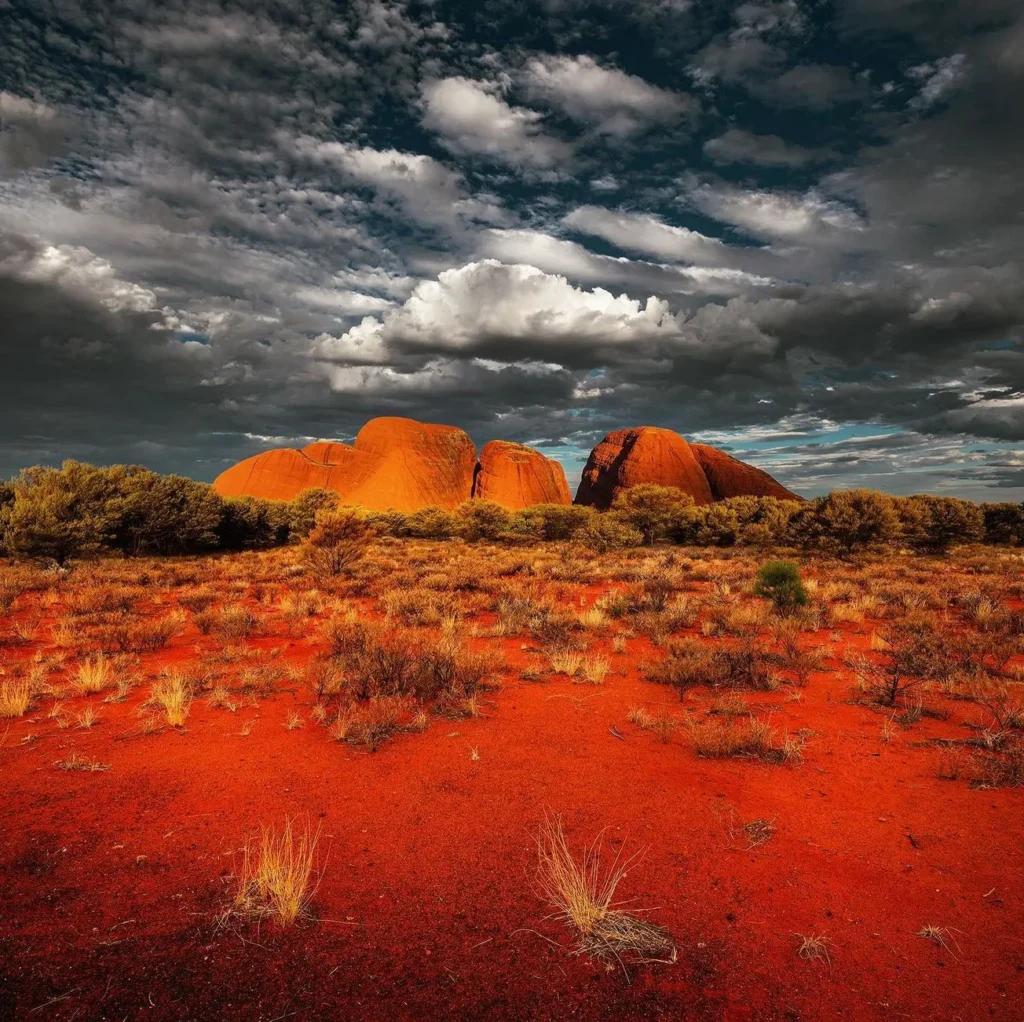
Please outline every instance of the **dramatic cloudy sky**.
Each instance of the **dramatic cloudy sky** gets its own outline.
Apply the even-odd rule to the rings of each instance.
[[[464,426],[479,444],[497,436],[540,445],[576,475],[589,449],[610,427],[657,423],[731,449],[808,494],[851,485],[1024,500],[1024,131],[1024,7],[1016,0],[203,0],[0,0],[0,474],[70,456],[102,463],[129,461],[210,480],[229,463],[269,447],[351,436],[368,416],[394,413]]]

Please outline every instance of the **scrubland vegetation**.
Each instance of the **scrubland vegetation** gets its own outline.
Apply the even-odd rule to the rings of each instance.
[[[254,790],[210,873],[210,899],[192,911],[210,927],[262,942],[280,930],[354,925],[333,884],[351,868],[344,822],[295,824],[290,800],[304,798],[303,764],[310,755],[342,793],[355,760],[376,763],[458,747],[461,767],[488,776],[487,734],[514,727],[519,699],[560,721],[546,753],[567,776],[594,770],[575,750],[593,732],[644,782],[713,794],[739,776],[815,798],[827,772],[843,798],[843,757],[858,757],[858,781],[883,788],[896,756],[922,798],[968,808],[979,791],[1011,797],[1024,782],[1024,577],[1018,508],[853,492],[799,505],[748,499],[698,509],[675,491],[640,486],[603,516],[577,507],[541,507],[514,515],[481,501],[450,512],[370,514],[334,506],[320,493],[273,512],[290,524],[254,549],[217,553],[218,524],[211,512],[204,556],[185,556],[138,523],[131,542],[59,539],[71,519],[58,516],[28,529],[29,482],[4,511],[10,558],[0,563],[0,753],[8,777],[41,746],[48,788],[96,801],[126,771],[157,770],[168,748],[219,742],[229,765],[258,758],[273,728],[275,803],[288,815],[263,815],[261,791]],[[617,844],[575,827],[564,803],[538,802],[521,818],[501,817],[507,831],[536,837],[535,898],[516,896],[510,925],[628,975],[688,956],[704,935],[681,926],[671,895],[661,894],[647,918],[645,888],[671,867],[666,847],[650,846],[643,867]],[[787,801],[750,808],[745,825],[730,817],[727,846],[757,857],[800,829]],[[836,928],[809,917],[779,934],[785,956],[839,973],[850,950]],[[916,939],[922,927],[946,935],[962,922],[951,909],[948,919],[918,919],[908,935],[941,954],[951,943]],[[504,780],[482,812],[499,814],[516,793]],[[218,784],[199,758],[188,760],[188,783]],[[707,814],[672,825],[713,841]],[[655,818],[682,818],[671,787]],[[401,772],[382,774],[382,799],[404,784]],[[628,874],[639,907],[614,901]],[[459,790],[459,775],[445,776],[432,795]],[[270,510],[243,501],[256,520],[270,522]],[[103,536],[127,536],[112,516]],[[160,834],[174,834],[179,821],[161,820]],[[574,943],[559,943],[565,925]]]

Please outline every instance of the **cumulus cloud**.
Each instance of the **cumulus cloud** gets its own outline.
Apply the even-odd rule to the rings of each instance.
[[[515,167],[550,169],[569,158],[572,151],[569,145],[545,133],[542,126],[542,115],[526,108],[510,106],[500,95],[497,86],[463,77],[454,77],[425,83],[423,90],[425,127],[439,134],[444,145],[454,152],[484,156],[496,162]]]
[[[443,272],[436,280],[420,283],[405,304],[379,318],[368,317],[341,337],[332,350],[334,357],[347,357],[348,351],[383,351],[390,347],[429,349],[435,351],[474,351],[513,350],[518,357],[541,356],[553,349],[616,345],[678,336],[679,324],[666,302],[653,296],[642,302],[598,288],[587,290],[575,287],[563,276],[548,274],[533,266],[486,260]]]
[[[589,56],[569,57],[548,55],[535,58],[528,63],[526,70],[527,84],[532,93],[555,105],[570,117],[593,125],[603,132],[617,136],[631,135],[655,124],[676,121],[682,116],[696,114],[699,105],[695,99],[653,85],[639,77],[627,74],[614,67],[604,67]]]

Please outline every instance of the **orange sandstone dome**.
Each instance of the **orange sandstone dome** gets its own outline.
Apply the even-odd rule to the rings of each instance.
[[[609,433],[593,450],[584,469],[575,503],[607,509],[620,491],[642,483],[650,483],[677,488],[692,496],[698,505],[711,504],[714,498],[706,476],[691,447],[683,437],[671,430],[648,426],[640,426]]]
[[[698,506],[737,496],[765,496],[795,500],[801,499],[763,471],[740,461],[715,448],[699,444],[689,444],[683,437],[671,430],[645,426],[610,432],[592,452],[586,465],[576,497],[576,503],[608,509],[618,492],[643,482],[675,487],[692,496]]]
[[[690,445],[698,462],[703,469],[715,501],[738,496],[760,496],[789,500],[802,500],[799,496],[780,484],[770,475],[762,470],[747,464],[714,447],[696,443]]]
[[[395,417],[380,417],[365,423],[352,445],[324,440],[301,449],[270,450],[233,466],[218,477],[213,486],[221,495],[290,500],[306,489],[321,488],[339,493],[343,502],[377,510],[394,509],[410,511],[429,506],[451,509],[476,496],[515,510],[543,503],[568,504],[572,502],[562,465],[521,444],[494,440],[484,447],[478,460],[473,440],[461,429]],[[698,505],[742,495],[800,499],[765,473],[707,445],[691,444],[672,430],[641,426],[609,433],[590,454],[576,497],[576,503],[607,509],[619,491],[644,482],[676,487],[692,496]]]
[[[571,504],[571,497],[564,471],[560,463],[547,458],[534,449],[521,444],[504,441],[490,441],[481,452],[474,490],[475,497],[495,502],[509,508],[518,509],[538,504]]]
[[[451,509],[471,498],[477,461],[475,446],[467,433],[454,427],[420,423],[408,418],[386,417],[371,420],[360,430],[353,445],[320,441],[301,450],[282,449],[265,452],[228,469],[215,480],[214,488],[224,496],[246,496],[285,500],[292,499],[305,489],[317,487],[339,492],[345,502],[377,510],[392,508],[408,511],[431,505]]]

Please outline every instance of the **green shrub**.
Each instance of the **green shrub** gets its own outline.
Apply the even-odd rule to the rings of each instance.
[[[317,514],[315,526],[308,536],[303,552],[306,567],[316,582],[322,585],[329,585],[340,576],[351,571],[365,555],[366,549],[374,534],[361,509],[353,507],[342,507],[331,510],[323,510]]]
[[[983,511],[979,506],[970,502],[950,497],[926,495],[917,495],[898,499],[895,503],[900,522],[900,538],[916,549],[933,552],[944,552],[954,545],[981,541],[984,535],[985,523]]]
[[[589,548],[602,553],[610,550],[641,546],[644,542],[644,537],[640,531],[625,523],[612,514],[604,513],[594,515],[591,521],[577,533],[576,541]]]
[[[338,493],[320,488],[311,488],[301,491],[289,504],[289,522],[291,537],[306,538],[316,525],[316,517],[319,512],[333,510],[339,505],[340,497]]]
[[[694,515],[694,501],[692,497],[677,488],[644,483],[620,491],[613,500],[610,515],[626,526],[640,532],[644,545],[651,545],[686,530]]]
[[[1024,545],[1024,504],[1006,503],[987,503],[981,505],[984,524],[984,542],[992,544]]]
[[[758,570],[753,590],[754,594],[769,599],[775,606],[781,613],[790,613],[809,602],[809,596],[801,578],[800,571],[797,565],[786,561],[772,561],[766,563]]]
[[[889,542],[898,537],[900,525],[893,498],[875,491],[860,489],[845,491],[837,491],[808,503],[795,513],[791,521],[791,534],[794,541],[809,547],[817,547],[847,555],[865,547]]]

